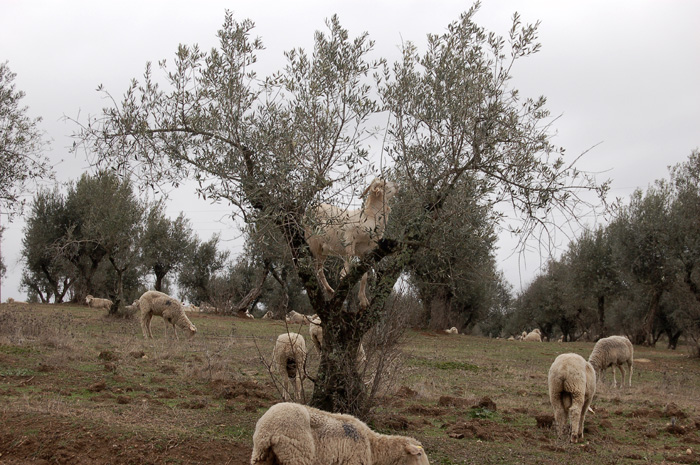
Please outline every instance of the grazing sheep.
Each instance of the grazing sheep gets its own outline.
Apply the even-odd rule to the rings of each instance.
[[[458,331],[459,330],[455,327],[452,327],[449,329],[444,330],[445,333],[450,334],[459,334]]]
[[[112,307],[113,303],[111,300],[107,299],[96,298],[91,295],[87,295],[85,301],[88,307],[98,309],[104,309],[108,310]]]
[[[566,353],[558,356],[552,364],[549,371],[548,380],[549,396],[558,430],[558,434],[561,439],[565,434],[565,430],[569,420],[571,424],[570,441],[574,443],[583,438],[585,416],[589,408],[596,390],[596,374],[593,366],[580,355],[573,353]]]
[[[540,330],[537,328],[532,331],[524,336],[523,337],[523,341],[530,342],[542,342],[541,334]]]
[[[612,367],[614,386],[617,387],[615,372],[615,366],[619,368],[622,378],[621,386],[625,385],[625,370],[623,365],[627,364],[629,371],[629,387],[632,383],[634,350],[632,344],[628,338],[624,336],[612,336],[600,339],[595,345],[588,359],[598,375],[602,380],[602,374],[608,367]]]
[[[295,399],[299,401],[301,394],[302,383],[305,377],[305,363],[307,351],[304,338],[299,333],[282,333],[278,337],[272,355],[272,363],[275,370],[281,378],[282,382],[282,395],[284,400],[287,400],[289,396],[289,385],[290,379],[294,379],[294,385]]]
[[[176,327],[179,327],[189,333],[190,338],[198,331],[185,314],[184,308],[179,301],[159,291],[147,291],[139,298],[139,307],[141,311],[141,327],[145,338],[152,338],[151,325],[151,320],[154,315],[160,316],[168,323],[172,324],[177,340],[178,338]]]
[[[310,325],[309,328],[310,339],[320,354],[323,340],[323,331],[320,318],[315,315],[309,318]],[[357,366],[358,370],[362,370],[367,359],[362,343],[359,344],[357,355]]]
[[[308,406],[291,403],[280,403],[273,406],[257,421],[253,439],[253,452],[250,460],[251,465],[324,465],[333,464],[356,465],[429,465],[429,460],[420,442],[410,437],[379,434],[371,430],[365,423],[350,415],[329,413]]]
[[[293,310],[289,312],[285,318],[285,321],[289,324],[307,324],[308,320],[306,316],[297,312]]]
[[[262,319],[272,319],[273,317],[272,311],[267,311],[262,317]]]
[[[129,313],[134,313],[139,310],[139,300],[137,299],[130,305],[126,305],[125,307],[125,311]]]
[[[306,238],[315,261],[316,274],[325,291],[332,295],[334,291],[327,281],[324,271],[325,260],[330,255],[340,256],[344,262],[343,276],[349,272],[351,257],[362,257],[375,248],[378,242],[383,236],[390,209],[387,202],[396,194],[397,189],[394,183],[376,177],[361,195],[365,200],[362,210],[347,210],[328,204],[322,204],[316,207],[312,215],[314,228],[306,226]],[[367,274],[365,273],[361,280],[359,294],[360,306],[365,309],[369,304],[366,294]]]

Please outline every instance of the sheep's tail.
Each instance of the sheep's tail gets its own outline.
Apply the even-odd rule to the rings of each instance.
[[[561,403],[565,410],[568,410],[572,406],[573,400],[570,392],[565,391],[562,391],[560,395]]]

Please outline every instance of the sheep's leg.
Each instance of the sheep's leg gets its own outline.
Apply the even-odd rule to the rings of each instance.
[[[550,402],[553,408],[558,437],[561,438],[564,436],[564,432],[568,414],[564,406],[563,392],[554,392],[550,391]]]
[[[629,387],[633,386],[632,385],[632,382],[633,366],[632,362],[628,362],[629,374]]]
[[[617,388],[616,375],[615,364],[611,365],[611,370],[613,375],[614,387]]]
[[[148,313],[142,314],[141,323],[144,338],[152,338],[151,327],[151,323],[152,315],[149,311]]]
[[[175,333],[176,339],[177,340],[179,341],[179,337],[175,323],[172,323],[173,331]]]
[[[621,383],[620,388],[622,388],[625,386],[626,372],[626,371],[623,364],[619,364],[618,367],[621,373]]]
[[[580,420],[579,425],[579,436],[583,441],[584,431],[584,424],[586,415],[590,407],[592,401],[592,397],[586,397],[581,412]]]
[[[571,442],[576,443],[579,439],[583,437],[583,432],[582,425],[585,418],[585,411],[583,407],[584,403],[583,394],[572,394],[572,404],[569,410],[569,414],[571,423]]]

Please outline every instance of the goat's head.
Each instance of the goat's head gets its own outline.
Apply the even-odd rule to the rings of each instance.
[[[379,198],[384,197],[384,200],[387,201],[395,195],[397,191],[397,185],[393,182],[385,180],[382,178],[375,178],[365,190],[361,195],[361,199],[370,196],[375,198]]]

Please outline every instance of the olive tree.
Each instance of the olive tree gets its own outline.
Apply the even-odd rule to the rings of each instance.
[[[28,188],[27,183],[34,180],[53,176],[52,168],[48,159],[42,152],[46,146],[39,125],[41,118],[30,118],[27,114],[28,108],[21,105],[21,99],[25,96],[24,92],[17,90],[14,81],[17,75],[11,71],[7,62],[1,62],[0,67],[0,210],[11,217],[21,212],[25,202],[21,197]]]
[[[429,35],[426,55],[419,56],[417,46],[406,44],[401,61],[392,66],[369,57],[374,45],[365,32],[352,39],[335,15],[327,22],[328,32],[316,32],[312,53],[297,48],[285,53],[287,64],[274,75],[259,80],[254,70],[262,40],[252,37],[252,21],[236,21],[229,12],[219,33],[220,46],[205,53],[196,46],[179,46],[174,63],[159,62],[164,76],[156,78],[149,63],[142,80],[133,80],[123,98],[83,125],[80,137],[98,165],[135,173],[145,185],[179,184],[186,179],[196,180],[200,195],[231,203],[244,221],[282,241],[302,281],[312,307],[324,323],[324,341],[311,404],[324,409],[363,414],[367,391],[353,363],[362,337],[381,317],[395,283],[426,243],[447,202],[458,192],[456,188],[468,172],[478,181],[477,194],[494,203],[506,201],[522,216],[522,232],[534,233],[537,226],[551,224],[549,214],[562,210],[576,215],[579,189],[592,190],[602,196],[605,190],[564,161],[563,154],[550,144],[545,99],[521,99],[510,80],[514,62],[537,51],[536,26],[522,25],[516,15],[508,40],[487,32],[473,22],[477,4],[441,35]],[[417,202],[410,218],[402,218],[390,237],[382,238],[373,252],[360,258],[343,277],[329,276],[336,293],[328,296],[320,287],[305,236],[306,213],[321,202],[344,204],[362,190],[369,174],[378,175],[369,159],[373,131],[370,118],[382,109],[390,115],[385,154],[394,162],[387,171]],[[369,307],[355,311],[344,304],[353,286],[372,268],[376,272]]]
[[[188,219],[181,213],[173,220],[165,216],[163,201],[151,206],[147,214],[141,243],[142,265],[147,269],[153,272],[155,279],[154,287],[156,291],[163,291],[163,281],[169,273],[178,271],[186,258],[185,252],[194,240],[192,229]]]

